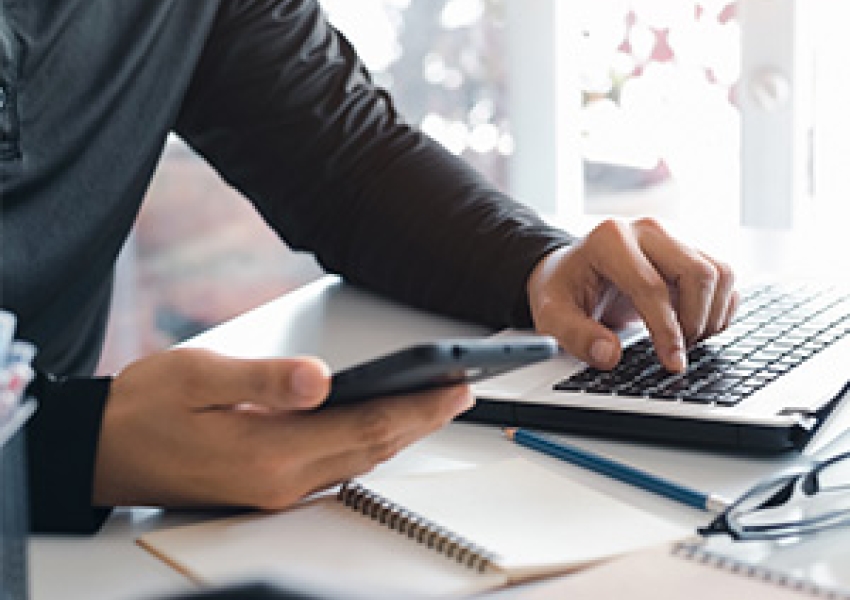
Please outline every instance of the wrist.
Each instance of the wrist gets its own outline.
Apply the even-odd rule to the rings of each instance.
[[[533,324],[534,307],[540,302],[547,282],[552,280],[554,276],[554,272],[562,261],[563,256],[572,251],[572,246],[564,245],[553,249],[542,256],[533,267],[526,281],[525,290],[525,297],[529,313],[529,318]]]

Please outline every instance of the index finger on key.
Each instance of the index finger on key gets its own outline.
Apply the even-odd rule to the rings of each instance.
[[[680,372],[686,369],[685,341],[670,294],[667,281],[645,254],[636,236],[622,230],[620,224],[613,224],[609,233],[605,251],[598,253],[594,260],[594,269],[629,298],[648,329],[660,361],[669,371]]]

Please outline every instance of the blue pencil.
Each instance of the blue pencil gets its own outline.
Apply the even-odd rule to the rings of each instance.
[[[723,512],[728,505],[727,501],[713,494],[706,494],[601,456],[596,455],[579,448],[561,444],[529,431],[507,427],[504,431],[507,438],[519,444],[582,467],[695,508],[717,514]]]

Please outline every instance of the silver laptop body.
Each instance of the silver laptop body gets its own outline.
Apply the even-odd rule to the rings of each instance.
[[[474,385],[478,403],[466,417],[470,420],[533,428],[765,452],[802,448],[833,409],[850,377],[850,290],[808,283],[760,284],[745,291],[739,312],[728,330],[704,341],[689,351],[689,372],[678,376],[660,369],[645,332],[624,336],[624,359],[612,373],[588,369],[586,364],[565,355]]]

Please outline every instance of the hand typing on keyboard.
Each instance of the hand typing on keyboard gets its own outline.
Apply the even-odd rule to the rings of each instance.
[[[623,351],[615,330],[629,320],[642,319],[648,330],[659,361],[668,371],[683,372],[688,366],[687,349],[698,341],[726,329],[734,314],[740,298],[733,288],[734,275],[727,265],[674,239],[653,219],[642,219],[630,223],[606,220],[574,245],[553,251],[538,263],[528,280],[527,293],[535,327],[539,332],[555,336],[566,351],[600,369],[613,369],[620,360]]]
[[[688,368],[682,373],[671,373],[661,367],[652,350],[650,341],[644,338],[626,348],[619,363],[612,371],[590,367],[572,375],[554,386],[558,391],[597,394],[730,407],[735,406],[771,383],[850,334],[850,297],[844,289],[800,284],[761,284],[743,291],[734,317],[729,327],[689,348],[687,355]]]

